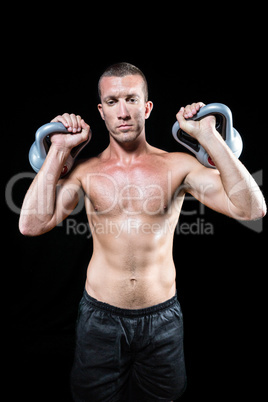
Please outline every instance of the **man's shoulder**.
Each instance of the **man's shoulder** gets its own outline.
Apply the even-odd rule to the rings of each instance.
[[[160,155],[164,158],[171,163],[184,163],[192,165],[193,164],[199,163],[194,156],[191,155],[184,152],[164,152]]]
[[[171,161],[175,160],[176,161],[181,160],[188,161],[192,161],[197,159],[193,157],[193,156],[187,153],[183,152],[172,152],[151,146],[150,147],[150,152],[148,152],[152,155],[158,156]]]
[[[101,153],[100,155],[89,157],[91,158],[84,159],[80,159],[77,161],[76,162],[76,169],[80,171],[81,170],[88,169],[88,168],[92,169],[98,165],[101,161]]]

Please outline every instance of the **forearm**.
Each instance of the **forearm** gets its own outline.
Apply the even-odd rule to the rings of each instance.
[[[55,147],[51,146],[48,154],[42,167],[32,183],[26,195],[22,206],[19,224],[19,226],[21,233],[32,236],[41,234],[49,230],[49,223],[53,218],[55,213],[56,197],[56,190],[58,181],[63,167],[69,154],[69,151],[60,150]]]
[[[226,144],[219,133],[215,129],[214,132],[205,139],[199,139],[200,143],[206,150],[214,162],[219,171],[223,187],[227,196],[230,201],[230,210],[233,212],[238,211],[241,219],[249,219],[247,220],[257,219],[266,214],[266,208],[264,198],[257,184],[251,175],[245,167],[232,152]],[[234,206],[233,211],[232,210],[232,206]]]

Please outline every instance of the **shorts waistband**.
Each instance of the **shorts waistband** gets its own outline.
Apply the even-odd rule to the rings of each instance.
[[[88,294],[86,290],[84,289],[83,297],[86,302],[90,305],[98,309],[113,313],[114,314],[119,316],[130,317],[139,317],[159,312],[168,308],[172,306],[176,303],[178,303],[177,292],[176,292],[175,296],[168,300],[159,304],[147,308],[139,309],[125,309],[119,308],[103,302],[98,301]]]

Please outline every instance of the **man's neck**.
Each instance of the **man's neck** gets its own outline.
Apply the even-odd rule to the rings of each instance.
[[[110,136],[110,143],[106,151],[108,155],[112,158],[117,159],[123,163],[129,164],[137,158],[149,152],[150,146],[147,142],[144,135],[143,137],[142,135],[134,141],[128,142],[117,142],[114,138]]]

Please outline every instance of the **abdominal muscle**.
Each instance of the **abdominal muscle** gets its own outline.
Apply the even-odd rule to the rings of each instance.
[[[108,230],[106,225],[106,232],[101,232],[96,225],[92,231],[94,250],[91,260],[88,267],[86,283],[86,290],[90,296],[98,300],[120,308],[129,309],[137,309],[149,307],[163,302],[174,296],[176,291],[175,276],[175,268],[172,256],[172,251],[173,235],[160,230],[155,226],[155,231],[136,231],[132,226],[132,233],[124,227],[121,231],[118,230],[117,234]]]

